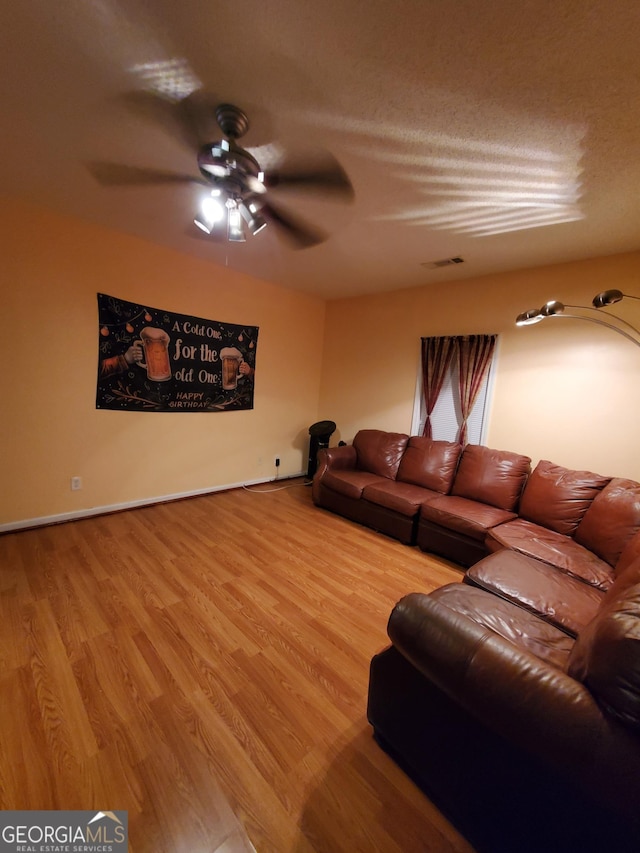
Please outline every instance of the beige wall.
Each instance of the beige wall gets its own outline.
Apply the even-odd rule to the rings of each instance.
[[[104,229],[6,201],[0,202],[0,234],[2,265],[2,295],[0,299],[0,403],[2,411],[0,525],[273,477],[275,455],[281,456],[280,477],[307,469],[308,425],[317,420],[324,323],[324,302]],[[254,411],[219,413],[149,413],[96,411],[95,392],[98,355],[97,292],[104,292],[126,300],[212,320],[259,326]],[[71,492],[70,477],[82,476],[83,490]]]
[[[636,451],[640,424],[640,349],[616,334],[591,323],[553,318],[531,327],[515,328],[514,317],[522,311],[556,298],[565,303],[589,305],[596,292],[613,287],[640,297],[640,252],[377,295],[328,303],[320,403],[321,417],[336,420],[340,431],[335,436],[349,442],[358,429],[372,427],[409,433],[421,336],[480,333],[500,333],[496,379],[486,444],[525,453],[535,461],[545,458],[569,467],[591,469],[603,474],[640,478],[640,454]],[[627,299],[612,309],[640,326],[640,302]]]
[[[0,203],[0,235],[3,273],[0,318],[1,489],[0,525],[273,478],[273,456],[281,456],[280,477],[306,470],[309,424],[318,419],[334,419],[339,426],[331,441],[350,440],[358,429],[370,427],[409,432],[421,335],[500,333],[501,339],[487,444],[568,465],[640,479],[640,459],[635,451],[640,414],[640,348],[593,324],[558,319],[518,330],[513,324],[516,313],[552,298],[588,305],[595,292],[614,287],[640,296],[640,253],[635,253],[328,303],[85,223],[6,201]],[[170,414],[97,411],[94,403],[97,362],[97,295],[99,291],[156,307],[215,320],[260,326],[254,411],[247,412]],[[639,325],[640,302],[625,300],[615,310]],[[83,490],[70,491],[71,476],[83,477]]]

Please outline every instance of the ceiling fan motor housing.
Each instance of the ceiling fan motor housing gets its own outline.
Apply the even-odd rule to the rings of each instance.
[[[215,187],[231,195],[244,197],[265,192],[265,188],[261,178],[261,170],[259,164],[255,158],[245,150],[234,144],[233,140],[223,140],[218,142],[208,143],[202,146],[198,154],[198,166],[203,177]]]

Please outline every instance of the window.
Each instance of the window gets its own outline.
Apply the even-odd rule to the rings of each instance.
[[[458,361],[454,358],[445,376],[441,391],[431,416],[432,437],[437,440],[457,441],[462,420],[458,387]],[[482,444],[485,440],[491,401],[498,350],[498,340],[497,338],[493,359],[479,391],[478,395],[467,422],[467,442],[473,444]],[[422,364],[419,358],[411,431],[411,435],[423,435],[426,411],[422,387]]]

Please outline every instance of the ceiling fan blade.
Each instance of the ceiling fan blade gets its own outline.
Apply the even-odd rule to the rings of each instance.
[[[183,131],[184,136],[189,142],[193,150],[197,150],[204,144],[221,136],[221,131],[216,118],[216,106],[220,100],[216,97],[202,91],[197,91],[175,104],[175,116]]]
[[[321,160],[309,161],[304,164],[284,166],[267,171],[265,177],[265,186],[269,189],[297,189],[303,191],[311,191],[317,194],[322,194],[338,196],[347,201],[353,200],[355,194],[351,182],[344,169],[332,155],[325,155]]]
[[[120,95],[118,99],[133,115],[151,121],[193,151],[197,151],[202,144],[221,135],[215,116],[216,100],[197,90],[187,97],[177,100],[171,100],[156,92],[145,90],[134,90]]]
[[[107,162],[92,162],[87,164],[87,168],[94,178],[103,186],[111,187],[116,186],[146,186],[168,184],[184,184],[193,183],[208,186],[205,181],[189,175],[184,175],[152,169]]]
[[[271,203],[265,203],[260,207],[260,212],[268,222],[272,223],[279,229],[281,234],[290,242],[293,248],[298,249],[310,248],[323,242],[327,239],[328,235],[320,229],[306,223],[300,218],[286,212],[280,207],[276,207]]]

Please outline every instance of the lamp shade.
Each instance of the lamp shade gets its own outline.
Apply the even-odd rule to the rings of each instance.
[[[624,294],[620,290],[614,289],[610,289],[597,294],[593,299],[592,305],[596,308],[601,308],[618,302],[622,300]]]
[[[258,210],[253,204],[246,205],[242,200],[238,205],[238,208],[242,217],[247,224],[247,226],[254,236],[265,227],[266,227],[267,223]]]
[[[539,309],[531,309],[518,315],[515,322],[517,326],[522,326],[531,325],[539,322],[544,318]]]
[[[552,316],[563,313],[565,309],[564,304],[556,300],[551,300],[546,303],[540,310],[541,315],[544,317]]]

